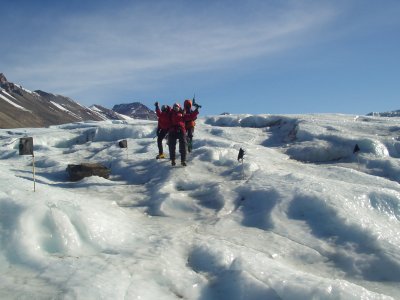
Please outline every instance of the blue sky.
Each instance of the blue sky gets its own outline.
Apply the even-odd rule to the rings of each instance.
[[[192,1],[139,1],[18,0],[2,3],[0,15],[1,40],[0,70],[10,80],[32,90],[38,89],[67,96],[85,105],[99,104],[109,108],[116,104],[139,101],[152,108],[155,101],[168,104],[179,102],[196,94],[197,101],[203,106],[202,114],[241,113],[301,114],[306,113],[338,113],[363,114],[373,111],[400,110],[400,0],[353,0],[321,1],[308,0]]]

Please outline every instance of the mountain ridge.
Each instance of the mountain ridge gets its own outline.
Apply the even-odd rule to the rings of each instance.
[[[372,112],[367,114],[367,116],[371,116],[384,117],[400,117],[400,110],[393,110],[395,111],[381,112]]]
[[[87,107],[66,96],[58,95],[40,90],[31,91],[22,87],[22,86],[9,81],[3,73],[0,73],[0,128],[42,127],[76,122],[89,121],[138,119],[156,120],[157,118],[155,113],[139,102],[135,102],[130,104],[122,104],[119,106],[130,107],[131,111],[126,115],[122,112],[117,112],[98,105],[94,105]]]
[[[155,112],[151,110],[146,106],[142,104],[139,102],[134,102],[132,103],[122,104],[118,104],[113,106],[112,111],[116,112],[120,114],[128,116],[134,119],[140,119],[157,120],[157,116]]]

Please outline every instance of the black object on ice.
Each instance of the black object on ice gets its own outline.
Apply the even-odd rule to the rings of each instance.
[[[127,144],[127,140],[120,140],[122,141],[118,141],[120,142],[118,143],[120,148],[127,148],[128,147]]]
[[[19,149],[19,155],[32,155],[33,157],[33,138],[31,137],[28,137],[24,138],[20,138]]]
[[[241,161],[239,160],[243,161],[245,152],[241,147],[238,154],[238,161]]]
[[[36,189],[35,169],[35,159],[33,149],[33,138],[31,137],[26,137],[24,138],[20,138],[19,147],[19,155],[32,155],[33,176],[34,188],[34,193]]]
[[[83,163],[78,165],[70,164],[68,165],[66,171],[68,172],[69,178],[72,181],[78,181],[84,178],[84,177],[97,176],[105,178],[108,179],[112,171],[108,168],[99,163]]]
[[[353,151],[353,154],[357,153],[361,150],[358,145],[358,144],[356,144]]]

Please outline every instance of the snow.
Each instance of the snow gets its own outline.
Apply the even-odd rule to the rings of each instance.
[[[91,110],[104,120],[105,120],[109,119],[104,115],[102,109],[96,106],[97,105],[92,105],[89,109]],[[120,114],[116,112],[113,112],[117,115],[122,119],[125,120],[132,120],[134,119],[126,115]]]
[[[133,120],[133,118],[126,115],[115,112],[119,117],[125,120],[130,121],[128,120]]]
[[[80,122],[40,129],[33,128],[0,130],[0,299],[347,299],[400,299],[400,128],[398,118],[381,118],[344,115],[224,115],[198,118],[192,151],[186,167],[171,167],[168,160],[155,160],[157,149],[155,137],[156,122],[139,120],[122,121]],[[110,179],[93,176],[77,182],[69,182],[65,170],[68,164],[99,162],[112,169]],[[18,155],[19,137],[32,136],[34,142],[37,191],[33,192],[32,157]],[[236,160],[239,148],[246,150],[243,164]],[[128,149],[120,149],[117,142],[127,138]],[[357,155],[352,152],[356,143],[361,149]]]
[[[71,115],[77,118],[78,119],[82,119],[82,118],[73,113],[61,105],[53,101],[50,101],[50,103],[59,109],[63,111],[65,111]]]
[[[15,100],[17,100],[17,99],[5,91],[6,90],[1,89],[0,92],[4,93],[5,95]]]
[[[103,111],[96,106],[94,105],[90,107],[91,110],[95,112],[101,113]]]
[[[30,94],[33,94],[33,92],[27,89],[20,85],[17,85],[19,88]]]
[[[63,111],[70,112],[70,111],[65,108],[61,105],[53,101],[50,101],[50,103],[57,107],[59,109]]]
[[[17,108],[25,111],[30,111],[25,108],[19,105],[8,99],[8,98],[1,94],[2,93],[4,93],[8,95],[3,89],[0,94],[0,98],[4,100],[10,104]],[[15,98],[11,96],[11,97],[15,99]]]

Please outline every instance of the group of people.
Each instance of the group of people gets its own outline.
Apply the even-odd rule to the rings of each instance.
[[[172,166],[176,166],[176,147],[177,139],[179,142],[179,150],[182,166],[186,166],[186,160],[187,152],[192,152],[192,144],[195,122],[199,113],[200,106],[188,99],[184,101],[184,108],[181,107],[179,103],[176,103],[171,107],[167,105],[161,105],[161,110],[158,102],[155,103],[156,112],[158,119],[157,142],[159,153],[156,157],[158,159],[165,158],[162,142],[168,135],[168,142],[169,154]],[[193,105],[196,109],[192,109]]]

